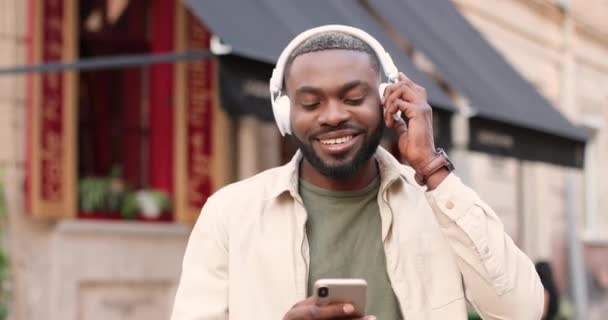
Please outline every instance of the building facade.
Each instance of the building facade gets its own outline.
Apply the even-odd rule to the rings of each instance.
[[[472,184],[480,186],[476,189],[500,212],[520,212],[512,218],[504,219],[508,229],[511,220],[513,234],[527,254],[537,261],[543,260],[552,262],[559,286],[565,295],[570,290],[567,257],[567,236],[568,228],[567,209],[576,212],[577,236],[583,243],[590,301],[590,318],[599,319],[607,311],[608,267],[608,199],[605,194],[608,171],[601,164],[608,156],[608,87],[602,84],[608,79],[608,25],[605,17],[608,12],[608,4],[604,1],[496,1],[456,0],[455,2],[463,14],[504,56],[518,71],[575,124],[589,131],[591,138],[586,147],[584,172],[539,162],[498,159],[479,154],[474,155],[475,163],[486,162],[481,168],[493,168],[474,172]],[[504,174],[492,179],[485,170],[496,174],[497,168]],[[575,199],[574,203],[569,203],[569,196]]]
[[[221,82],[216,61],[205,60],[195,63],[166,64],[106,71],[0,75],[0,172],[7,215],[2,223],[2,244],[10,259],[10,319],[167,319],[180,272],[181,259],[192,223],[207,195],[223,185],[285,162],[294,149],[280,137],[274,123],[255,115],[228,116],[219,98]],[[503,218],[506,230],[534,261],[547,260],[554,265],[559,286],[565,293],[571,288],[567,252],[567,210],[575,212],[578,234],[584,246],[594,320],[608,305],[608,198],[605,194],[608,172],[602,164],[608,157],[608,80],[608,5],[602,0],[513,0],[509,1],[453,0],[460,12],[521,74],[573,123],[586,129],[591,137],[585,152],[584,170],[545,163],[458,149],[459,133],[462,129],[458,119],[452,120],[451,139],[456,142],[453,151],[459,172]],[[1,0],[0,13],[0,63],[1,67],[121,54],[159,53],[209,48],[212,33],[179,0],[83,1]],[[172,203],[172,214],[127,216],[102,209],[92,210],[78,199],[83,178],[102,176],[112,183],[118,174],[120,185],[130,185],[133,190],[152,190],[167,193]],[[245,93],[267,100],[264,82],[243,83]],[[35,170],[37,160],[40,168],[56,165],[60,174],[46,176]],[[488,136],[489,140],[509,145],[508,137]],[[421,70],[427,70],[424,59],[413,59]],[[44,139],[59,133],[58,145]],[[66,118],[66,123],[53,118],[53,114]],[[56,196],[60,189],[66,197]]]

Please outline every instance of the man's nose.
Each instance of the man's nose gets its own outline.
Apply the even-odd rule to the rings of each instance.
[[[330,101],[326,106],[326,107],[322,109],[319,117],[319,121],[321,125],[336,127],[350,119],[350,114],[346,108],[343,104],[337,101]]]

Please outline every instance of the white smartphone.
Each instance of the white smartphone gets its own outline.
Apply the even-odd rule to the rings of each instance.
[[[361,316],[366,316],[366,306],[367,282],[363,279],[320,279],[315,282],[314,289],[314,295],[317,301],[317,304],[322,305],[332,303],[350,303],[354,306],[356,315]]]

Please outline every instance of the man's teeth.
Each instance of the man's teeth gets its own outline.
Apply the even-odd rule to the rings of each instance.
[[[352,139],[354,137],[351,135],[349,136],[341,137],[336,139],[332,139],[320,140],[321,143],[327,145],[331,145],[344,143]]]

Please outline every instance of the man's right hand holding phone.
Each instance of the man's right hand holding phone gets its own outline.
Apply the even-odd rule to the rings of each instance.
[[[343,319],[376,320],[376,317],[370,315],[363,317],[359,315],[355,314],[355,309],[353,305],[348,303],[335,303],[324,305],[318,305],[315,297],[313,296],[294,305],[290,311],[284,316],[283,320],[324,320]]]

